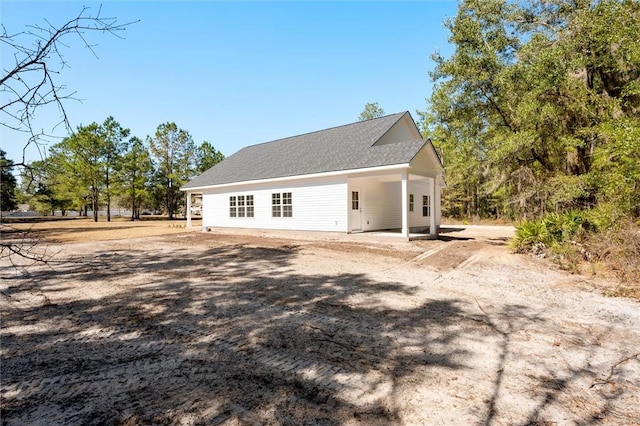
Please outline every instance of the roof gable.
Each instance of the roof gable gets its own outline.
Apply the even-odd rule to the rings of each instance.
[[[422,139],[421,135],[409,113],[405,113],[391,128],[373,144],[377,146],[394,143],[401,141],[410,141]]]
[[[439,175],[443,170],[441,161],[430,140],[428,139],[426,144],[417,152],[410,162],[410,166],[411,172],[420,175],[428,176]]]
[[[255,145],[243,148],[186,184],[182,189],[197,188],[225,184],[312,174],[409,163],[425,143],[423,139],[398,140],[399,135],[408,135],[415,132],[415,124],[408,111],[382,117]]]

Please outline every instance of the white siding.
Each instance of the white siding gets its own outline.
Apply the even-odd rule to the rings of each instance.
[[[223,188],[204,190],[202,199],[203,227],[233,227],[265,229],[310,230],[344,232],[350,232],[350,195],[352,190],[360,190],[361,220],[361,230],[366,231],[402,228],[402,218],[401,175],[397,174],[375,175],[348,178],[345,176],[295,180],[291,181],[229,186]],[[422,216],[422,196],[430,194],[430,182],[432,178],[410,175],[407,192],[414,195],[414,211],[409,213],[409,228],[428,228],[430,217]],[[229,196],[254,195],[254,218],[229,216]],[[291,192],[293,201],[293,217],[272,217],[272,193]],[[435,208],[436,224],[440,225],[440,208]],[[436,203],[440,202],[440,188],[436,187]]]
[[[381,182],[377,177],[369,177],[365,178],[354,178],[349,180],[349,192],[353,189],[358,189],[361,191],[362,225],[362,231],[397,228],[401,218],[393,204],[400,207],[400,201],[395,198],[396,194],[393,190],[391,183]],[[394,184],[399,186],[399,181]],[[400,192],[396,193],[399,197]]]
[[[410,163],[410,172],[425,176],[437,176],[441,171],[441,167],[437,158],[431,147],[427,142],[415,156]]]
[[[400,142],[417,140],[422,138],[417,130],[415,125],[408,116],[405,116],[392,126],[374,145],[381,145]]]
[[[242,185],[220,189],[204,190],[203,195],[203,227],[231,227],[275,229],[330,231],[347,232],[347,209],[348,203],[346,178],[321,179],[311,179],[284,182],[280,184],[264,184]],[[255,214],[253,218],[229,218],[229,197],[233,195],[253,195]],[[272,193],[292,192],[293,217],[272,217]]]
[[[429,195],[429,181],[422,179],[417,181],[409,181],[409,193],[414,195],[414,211],[409,213],[409,226],[412,228],[423,228],[429,226],[429,216],[423,216],[423,195]]]
[[[402,228],[402,204],[400,174],[394,182],[387,176],[381,179],[376,177],[358,178],[349,179],[349,191],[356,188],[361,191],[362,221],[362,229],[365,231]],[[423,177],[416,180],[408,180],[408,193],[414,195],[414,211],[409,213],[409,228],[425,228],[429,226],[429,217],[422,216],[423,196],[429,194],[429,181]],[[436,223],[439,224],[439,218],[436,216]],[[436,202],[440,201],[436,197]]]
[[[442,168],[431,146],[427,143],[418,153],[410,163],[410,172],[418,174],[422,176],[430,176],[433,178],[441,175]],[[420,182],[426,186],[416,189],[416,206],[412,216],[410,212],[410,227],[429,227],[429,217],[422,217],[422,195],[430,195],[429,186],[431,184],[427,181],[420,180]],[[435,182],[435,203],[436,207],[435,218],[436,227],[441,225],[441,176]]]

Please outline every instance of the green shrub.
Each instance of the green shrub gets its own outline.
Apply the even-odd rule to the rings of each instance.
[[[516,225],[515,235],[510,244],[511,248],[517,253],[522,253],[530,251],[534,246],[542,244],[546,246],[552,241],[546,226],[544,220],[540,219],[524,221]]]
[[[595,208],[585,212],[585,217],[589,224],[589,230],[596,233],[612,229],[619,229],[621,225],[626,223],[626,218],[618,208],[611,204],[602,204]]]
[[[544,245],[545,248],[553,247],[555,252],[565,252],[563,245],[578,240],[582,241],[588,233],[596,232],[599,228],[592,219],[588,218],[588,212],[573,210],[563,213],[550,213],[539,219],[524,221],[516,225],[515,237],[511,240],[511,246],[514,251],[519,253],[532,251],[535,247],[536,252],[540,250],[540,245]]]
[[[603,265],[606,271],[612,272],[620,278],[620,284],[610,295],[629,297],[640,299],[640,224],[624,216],[619,209],[612,205],[603,204],[592,210],[574,210],[561,213],[550,213],[539,219],[523,221],[516,225],[515,235],[509,243],[515,253],[529,253],[539,256],[547,256],[561,267],[574,273],[584,272],[585,261],[592,265],[592,274],[596,265]]]
[[[561,241],[568,241],[584,233],[584,229],[583,227],[586,223],[583,211],[572,210],[567,212],[563,215],[564,219],[562,227],[563,233]]]
[[[544,225],[546,229],[549,236],[550,241],[558,242],[563,240],[564,234],[564,226],[565,220],[564,215],[557,213],[549,213],[542,218],[541,221]]]

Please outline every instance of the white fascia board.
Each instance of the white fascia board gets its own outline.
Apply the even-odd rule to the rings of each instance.
[[[190,192],[201,191],[205,189],[230,187],[242,185],[273,183],[297,180],[331,177],[346,175],[351,175],[392,171],[405,169],[409,168],[409,163],[401,164],[355,169],[301,175],[283,177],[236,182],[215,185],[211,185],[189,188],[180,188],[181,191]]]

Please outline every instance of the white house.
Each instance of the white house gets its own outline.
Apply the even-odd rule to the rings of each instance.
[[[442,164],[430,141],[422,138],[410,114],[404,112],[256,145],[245,147],[180,188],[187,193],[188,205],[193,194],[202,194],[202,227],[237,227],[246,228],[356,232],[391,229],[400,229],[403,236],[409,237],[410,229],[429,229],[430,236],[436,236],[441,216],[441,189],[444,185]],[[191,226],[190,204],[187,208],[187,226]]]

